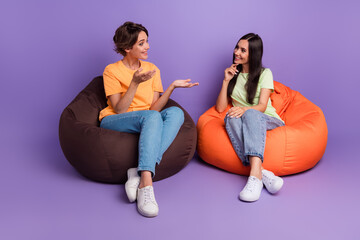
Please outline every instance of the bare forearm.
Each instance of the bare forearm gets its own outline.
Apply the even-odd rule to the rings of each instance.
[[[161,111],[168,101],[171,95],[175,88],[172,83],[167,89],[155,103],[151,106],[150,110]]]
[[[218,97],[216,103],[215,109],[219,112],[221,112],[225,111],[228,105],[228,101],[227,92],[229,81],[223,81],[222,87]]]
[[[132,102],[136,92],[138,85],[138,84],[132,82],[124,95],[118,102],[114,108],[115,112],[119,113],[118,114],[127,112]]]

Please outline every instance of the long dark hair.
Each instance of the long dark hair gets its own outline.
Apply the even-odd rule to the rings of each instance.
[[[263,44],[262,40],[259,35],[253,33],[249,33],[240,38],[237,43],[241,40],[247,40],[249,44],[249,55],[248,59],[249,63],[249,70],[248,79],[245,87],[247,94],[247,101],[251,104],[255,103],[253,102],[261,73],[263,69],[262,62],[263,48]],[[237,80],[238,74],[236,74],[230,81],[228,86],[227,93],[228,98],[230,99]],[[242,64],[237,65],[237,69],[240,73],[242,70]],[[235,53],[233,53],[233,64],[235,59]]]

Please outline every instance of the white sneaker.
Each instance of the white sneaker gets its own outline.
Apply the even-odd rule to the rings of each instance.
[[[151,186],[146,186],[146,187],[139,189],[138,188],[137,204],[137,208],[140,214],[146,217],[154,217],[158,215],[159,210],[158,205],[155,199],[153,187]]]
[[[137,196],[137,190],[140,183],[140,177],[138,174],[137,168],[129,168],[127,172],[128,179],[126,183],[125,184],[125,190],[128,198],[130,202],[134,202],[136,200]]]
[[[240,193],[239,196],[240,200],[250,202],[257,201],[260,197],[261,192],[263,187],[263,184],[261,180],[253,176],[249,176],[248,180],[244,188]]]
[[[273,172],[269,171],[264,169],[263,171],[262,169],[262,180],[266,188],[270,193],[274,194],[280,190],[282,188],[283,184],[283,179],[277,176],[275,176]]]

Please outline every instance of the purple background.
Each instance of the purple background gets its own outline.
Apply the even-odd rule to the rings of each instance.
[[[358,1],[264,1],[257,0],[235,1],[141,1],[26,1],[6,0],[0,2],[0,39],[1,107],[0,228],[0,239],[138,239],[147,235],[151,239],[196,239],[272,238],[285,239],[354,239],[358,222],[360,194],[358,176],[360,164],[355,150],[359,148],[358,107],[360,37],[358,12],[360,5]],[[116,28],[127,20],[144,24],[150,32],[150,45],[149,60],[160,67],[164,88],[178,78],[191,78],[201,84],[194,89],[177,89],[171,97],[185,107],[196,122],[201,114],[214,104],[222,81],[224,69],[231,64],[233,48],[240,37],[249,32],[259,33],[264,42],[264,65],[272,69],[275,79],[296,90],[323,109],[328,124],[329,138],[325,156],[315,168],[304,173],[286,177],[283,190],[277,196],[271,196],[264,190],[261,198],[257,203],[248,204],[238,201],[237,196],[247,178],[216,169],[195,158],[180,174],[154,184],[161,215],[153,219],[142,218],[136,211],[136,205],[127,203],[123,186],[94,183],[83,178],[68,164],[61,151],[58,140],[58,123],[61,112],[80,91],[96,76],[101,75],[105,66],[120,59],[112,50],[112,37]]]

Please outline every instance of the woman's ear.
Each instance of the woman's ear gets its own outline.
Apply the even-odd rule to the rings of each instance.
[[[125,52],[128,53],[130,52],[131,48],[127,49],[124,49]]]

